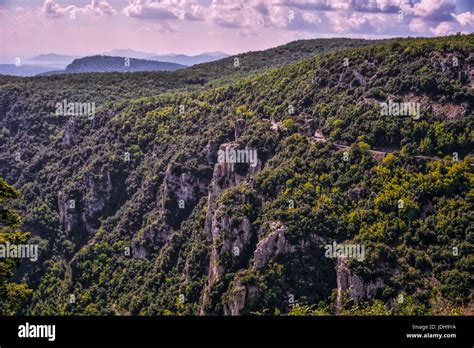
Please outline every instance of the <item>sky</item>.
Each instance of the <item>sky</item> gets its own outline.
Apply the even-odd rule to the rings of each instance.
[[[12,63],[16,57],[27,59],[38,54],[53,53],[81,56],[102,53],[114,49],[130,49],[158,54],[176,53],[191,54],[214,51],[221,51],[231,54],[274,47],[298,39],[337,37],[374,38],[417,36],[443,36],[458,32],[472,33],[474,27],[473,0],[106,0],[0,0],[0,63]]]

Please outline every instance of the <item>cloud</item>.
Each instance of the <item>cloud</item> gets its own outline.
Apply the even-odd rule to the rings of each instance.
[[[213,23],[226,28],[250,28],[262,27],[264,24],[265,11],[262,12],[261,3],[253,4],[256,6],[251,6],[252,4],[241,1],[225,1],[213,0],[209,9],[209,18]],[[267,9],[266,5],[264,9]]]
[[[472,33],[474,26],[474,15],[470,12],[466,12],[454,16],[455,21],[445,21],[440,23],[435,27],[430,30],[435,35],[439,36],[443,35],[451,35],[460,32],[468,34],[468,33]]]
[[[90,4],[85,6],[83,10],[83,14],[84,13],[97,16],[112,15],[116,13],[116,12],[113,7],[106,2],[104,1],[100,2],[97,0],[92,0]]]
[[[442,22],[434,28],[431,29],[431,30],[436,36],[440,36],[451,35],[455,33],[455,29],[453,23],[449,22]]]
[[[357,37],[386,36],[395,36],[402,35],[402,32],[406,27],[404,22],[398,18],[398,15],[388,12],[354,12],[350,13],[339,11],[325,13],[325,18],[321,24],[325,28],[325,32],[336,33],[342,36],[348,35],[352,36],[357,33]]]
[[[15,17],[11,15],[8,11],[0,9],[0,18],[2,19],[2,23],[4,21],[13,21]]]
[[[129,0],[128,5],[123,9],[123,13],[127,16],[140,19],[155,20],[169,20],[184,19],[194,21],[198,21],[203,20],[202,6],[200,5],[198,0]]]
[[[298,31],[309,31],[315,33],[335,33],[343,35],[364,34],[368,37],[372,35],[394,36],[415,35],[444,35],[458,31],[468,33],[473,31],[474,27],[472,13],[468,12],[456,15],[455,13],[456,5],[454,0],[336,0],[332,1],[316,0],[279,0],[277,4],[281,7],[291,9],[295,12],[295,20],[286,25],[288,29]]]
[[[262,14],[263,15],[269,15],[269,11],[267,7],[264,3],[257,3],[254,7],[256,11]]]
[[[415,17],[410,21],[409,26],[410,32],[420,35],[428,35],[443,36],[456,34],[458,31],[467,34],[472,33],[474,28],[474,15],[470,12],[464,12],[466,13],[453,14],[452,20],[440,21],[427,20],[420,17]]]
[[[353,2],[352,3],[351,8],[357,11],[361,12],[384,13],[397,13],[400,8],[400,0],[358,0]]]
[[[399,8],[400,0],[281,0],[277,3],[281,6],[289,7],[305,11],[347,11],[370,12],[380,12],[393,13],[397,12]]]
[[[456,0],[129,0],[121,12],[125,16],[140,20],[154,21],[158,27],[146,27],[158,32],[167,33],[174,32],[175,28],[170,26],[171,22],[179,20],[205,22],[208,28],[213,26],[235,31],[242,36],[254,36],[259,34],[262,29],[272,28],[304,33],[331,33],[341,35],[361,34],[367,36],[438,35],[455,31],[472,32],[474,27],[473,16],[470,12],[456,14]],[[98,16],[111,15],[117,13],[106,1],[92,0],[90,4],[80,8],[73,5],[63,7],[57,4],[56,0],[45,0],[42,10],[43,16],[51,18],[63,18],[72,12]]]
[[[179,19],[201,21],[229,30],[236,30],[241,35],[254,35],[264,28],[273,28],[312,33],[357,34],[394,36],[403,35],[432,35],[461,27],[466,31],[472,30],[472,15],[468,12],[455,16],[456,0],[129,0],[128,5],[122,10],[125,15],[139,19],[169,21]]]
[[[470,28],[471,32],[474,28],[474,14],[471,12],[464,12],[466,13],[457,14],[459,15],[455,16],[456,21],[462,26],[468,28]]]
[[[100,16],[112,15],[116,13],[116,12],[111,5],[104,1],[100,2],[97,0],[91,0],[91,3],[83,7],[78,7],[74,5],[70,5],[65,7],[60,6],[55,0],[45,0],[41,9],[40,12],[44,17],[57,19],[62,18],[68,17],[79,14],[87,15]]]
[[[246,30],[246,32],[252,31],[256,31],[260,28],[265,27],[270,27],[283,28],[287,27],[290,21],[289,16],[291,9],[285,7],[281,0],[249,0],[231,1],[213,0],[207,12],[209,20],[213,23],[225,28],[241,28]]]
[[[137,30],[140,32],[151,33],[156,32],[154,33],[167,34],[172,34],[176,32],[175,28],[173,28],[170,24],[166,22],[161,22],[163,23],[159,23],[152,26],[142,27]]]
[[[63,18],[65,17],[77,9],[77,7],[72,5],[66,7],[62,7],[56,3],[56,0],[45,0],[45,1],[41,10],[41,12],[45,17],[50,18]]]
[[[333,5],[329,1],[325,0],[309,0],[305,1],[301,0],[280,0],[276,5],[282,6],[295,9],[307,11],[324,10],[330,10],[333,8],[332,6],[339,6],[340,1],[335,0]]]
[[[426,20],[430,20],[438,22],[445,21],[453,21],[453,13],[456,7],[455,0],[422,0],[414,4],[408,3],[404,3],[401,7],[405,14],[411,16],[415,17],[419,17]]]
[[[128,16],[133,17],[145,19],[160,19],[164,20],[169,19],[177,19],[177,16],[173,12],[166,8],[168,5],[168,1],[159,2],[138,0],[130,1],[128,6],[124,8],[123,13]]]
[[[429,31],[430,27],[428,23],[420,18],[413,18],[409,23],[409,30],[414,33],[425,33]]]

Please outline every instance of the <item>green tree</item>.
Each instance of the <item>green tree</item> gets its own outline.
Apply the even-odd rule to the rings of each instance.
[[[7,281],[12,277],[14,269],[19,266],[19,259],[4,258],[0,256],[0,315],[14,315],[19,313],[22,304],[31,293],[26,284],[20,284]],[[12,209],[8,208],[8,203],[19,196],[19,192],[7,184],[4,180],[0,178],[0,245],[4,246],[8,243],[17,245],[26,243],[30,237],[29,233],[20,231],[21,220],[19,215]]]

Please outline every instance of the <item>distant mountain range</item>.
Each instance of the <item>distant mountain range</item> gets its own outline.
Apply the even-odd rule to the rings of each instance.
[[[74,59],[77,59],[81,57],[79,56],[64,55],[56,54],[42,54],[31,58],[27,60],[27,62],[31,62],[33,64],[52,65],[56,65],[65,67],[66,65],[71,63]]]
[[[215,54],[210,53],[206,53],[198,55],[190,56],[182,54],[158,55],[147,58],[153,60],[164,61],[191,66],[192,65],[210,62],[225,58],[230,55],[220,52],[219,52]]]
[[[132,49],[115,49],[107,52],[101,53],[101,55],[117,57],[125,57],[139,59],[149,59],[149,57],[156,56],[156,54],[155,53],[151,53],[136,51]]]
[[[230,56],[222,52],[208,52],[192,56],[181,54],[175,54],[157,55],[153,53],[142,52],[129,49],[115,49],[100,55],[81,57],[77,56],[56,54],[52,53],[48,54],[43,54],[27,59],[24,64],[17,66],[13,64],[0,64],[0,75],[30,76],[39,75],[47,75],[65,73],[92,72],[123,71],[171,71],[193,65],[215,61]],[[131,66],[127,68],[124,64],[125,58],[130,58]],[[119,58],[117,60],[108,58]]]
[[[131,58],[152,60],[164,62],[168,62],[190,66],[192,65],[210,62],[224,58],[228,57],[229,55],[225,53],[221,52],[208,52],[196,55],[174,54],[168,54],[158,55],[151,53],[137,51],[129,49],[117,49],[107,52],[105,52],[104,55],[111,56],[127,57]]]
[[[77,56],[62,55],[56,54],[42,54],[28,59],[20,65],[18,67],[14,64],[0,64],[0,74],[8,75],[21,76],[32,76],[40,74],[47,73],[54,71],[59,71],[63,69],[75,59],[81,58]]]

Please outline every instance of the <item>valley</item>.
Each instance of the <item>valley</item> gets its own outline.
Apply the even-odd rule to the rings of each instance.
[[[27,78],[0,76],[0,177],[22,193],[11,205],[22,218],[22,230],[31,232],[31,241],[39,245],[38,261],[34,266],[23,264],[13,278],[31,288],[31,295],[17,307],[17,313],[36,315],[450,315],[472,313],[472,224],[468,217],[472,211],[473,155],[472,72],[474,38],[472,34],[432,38],[376,40],[324,39],[298,41],[264,51],[250,52],[169,72],[100,73],[42,76]],[[95,104],[95,116],[50,117],[51,105],[60,101]],[[416,106],[421,118],[381,113],[381,104],[391,100]],[[342,258],[325,256],[327,245],[351,244],[364,252],[364,257]],[[238,161],[224,155],[232,151],[248,151],[249,155]],[[235,68],[234,59],[239,58],[240,66]]]

